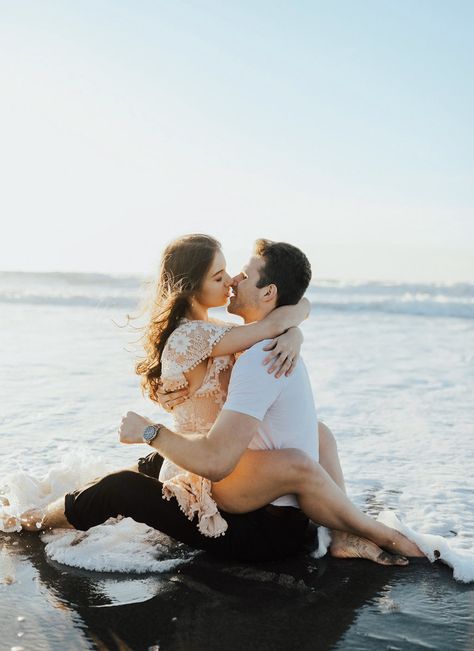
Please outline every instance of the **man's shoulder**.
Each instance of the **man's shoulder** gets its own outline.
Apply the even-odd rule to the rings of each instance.
[[[264,359],[263,358],[269,352],[262,349],[269,343],[270,343],[271,339],[267,339],[258,342],[240,354],[236,362],[236,366],[247,366]]]

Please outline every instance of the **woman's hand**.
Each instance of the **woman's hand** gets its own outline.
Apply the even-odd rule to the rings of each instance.
[[[181,404],[187,400],[189,396],[189,388],[185,387],[176,391],[170,392],[166,392],[163,388],[161,381],[159,384],[159,388],[157,392],[157,400],[160,406],[165,410],[171,412],[177,405]]]
[[[292,327],[285,333],[274,339],[262,349],[270,352],[263,361],[264,365],[270,364],[268,370],[269,374],[275,371],[275,377],[278,378],[284,374],[288,377],[294,371],[300,352],[303,341],[303,336],[300,328]]]

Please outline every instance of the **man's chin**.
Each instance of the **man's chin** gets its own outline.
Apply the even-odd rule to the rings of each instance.
[[[239,315],[240,317],[240,312],[239,307],[235,299],[235,297],[231,297],[227,306],[227,312],[231,314]]]

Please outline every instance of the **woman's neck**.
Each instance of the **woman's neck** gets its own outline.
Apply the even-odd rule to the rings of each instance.
[[[208,308],[202,305],[195,301],[194,300],[192,304],[187,310],[185,315],[186,319],[195,320],[209,321],[208,312]]]

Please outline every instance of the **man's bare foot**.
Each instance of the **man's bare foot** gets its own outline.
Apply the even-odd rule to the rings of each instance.
[[[23,513],[18,519],[21,525],[23,530],[33,532],[38,532],[43,530],[43,522],[45,515],[44,509],[34,508]]]
[[[400,554],[409,557],[425,557],[425,555],[416,544],[411,541],[404,535],[392,528],[389,528],[389,535],[387,540],[383,542],[380,546],[392,553]]]
[[[408,559],[398,554],[390,554],[379,547],[373,542],[355,535],[344,532],[338,532],[332,531],[332,541],[330,547],[330,555],[336,558],[358,558],[370,560],[378,564],[385,565],[391,565],[404,566],[408,564]]]
[[[0,514],[0,523],[1,521],[3,527],[7,530],[12,530],[12,529],[17,527],[18,523],[18,517],[2,514]]]

